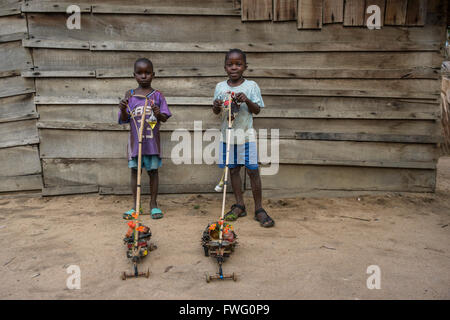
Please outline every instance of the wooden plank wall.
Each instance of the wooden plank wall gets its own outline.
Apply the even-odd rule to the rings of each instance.
[[[32,70],[33,64],[30,49],[22,47],[22,39],[27,35],[26,16],[20,12],[21,1],[3,0],[0,3],[0,129],[0,186],[0,194],[7,192],[41,192],[42,186],[42,173],[38,147],[39,141],[36,124],[38,116],[34,102],[34,94],[35,90],[34,79],[21,77],[21,71]]]
[[[414,27],[385,26],[380,30],[367,30],[361,17],[344,27],[346,16],[359,17],[359,8],[347,9],[351,1],[325,1],[318,6],[316,1],[299,1],[296,8],[299,21],[292,21],[293,1],[269,1],[263,5],[258,1],[241,1],[241,7],[231,0],[167,1],[135,1],[107,0],[84,7],[80,30],[67,30],[65,8],[71,1],[48,2],[29,1],[21,6],[27,17],[29,37],[22,41],[23,50],[32,50],[32,69],[21,67],[22,77],[4,90],[34,97],[26,88],[37,91],[33,103],[27,103],[14,96],[4,98],[28,108],[37,106],[41,161],[46,194],[99,191],[106,193],[128,192],[129,175],[125,157],[127,128],[117,125],[117,103],[126,90],[135,86],[131,71],[135,59],[145,56],[153,61],[157,78],[153,85],[166,95],[174,116],[163,127],[163,166],[161,170],[161,192],[211,192],[222,173],[215,165],[173,165],[169,154],[176,142],[170,141],[171,132],[179,127],[193,130],[193,120],[203,120],[203,129],[218,128],[219,122],[210,109],[215,84],[224,79],[223,58],[228,48],[239,47],[248,52],[249,67],[247,77],[259,83],[267,107],[255,119],[256,129],[280,129],[280,167],[278,176],[263,176],[263,188],[293,190],[300,192],[345,191],[434,191],[437,145],[440,139],[439,70],[442,60],[441,47],[445,39],[445,0],[427,0],[427,17],[407,6],[405,20],[416,23]],[[24,120],[19,132],[29,132],[37,119]],[[258,10],[250,12],[243,23],[240,16],[248,6],[258,6]]]

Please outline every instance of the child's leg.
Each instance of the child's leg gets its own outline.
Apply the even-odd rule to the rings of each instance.
[[[159,176],[157,168],[156,170],[152,170],[148,171],[148,173],[150,180],[150,191],[151,195],[150,206],[151,209],[156,208],[157,208],[157,199],[159,180]]]
[[[260,222],[261,227],[272,227],[275,223],[274,221],[267,213],[262,207],[262,193],[261,180],[259,172],[259,169],[251,169],[245,168],[250,178],[252,191],[255,204],[255,219]]]
[[[262,208],[262,193],[261,180],[259,172],[259,169],[253,169],[253,170],[246,168],[247,173],[250,178],[252,192],[254,200],[255,206],[255,211]]]
[[[238,167],[232,168],[230,170],[231,184],[233,189],[233,193],[234,193],[236,199],[236,203],[243,207],[245,206],[243,198],[242,189],[242,182],[240,174],[240,166],[236,166]],[[245,211],[237,207],[235,207],[234,209],[233,207],[233,212],[237,215]]]
[[[131,169],[131,176],[130,183],[132,191],[133,197],[133,203],[132,208],[136,210],[135,205],[136,207],[136,203],[137,185],[137,169]]]

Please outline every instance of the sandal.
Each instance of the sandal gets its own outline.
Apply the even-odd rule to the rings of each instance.
[[[153,208],[152,210],[151,208],[150,214],[152,219],[158,219],[163,218],[163,214],[161,210],[158,208]]]
[[[256,210],[254,219],[257,221],[259,221],[261,226],[267,228],[272,227],[275,225],[275,221],[271,218],[263,208],[259,208],[261,209]]]
[[[131,209],[129,210],[123,214],[123,219],[128,220],[132,220],[134,219],[133,215],[136,213],[135,209]],[[142,206],[139,211],[140,214],[144,213],[143,212]]]
[[[230,211],[224,215],[224,219],[227,221],[236,221],[238,218],[243,217],[247,215],[246,211],[245,206],[244,206],[237,204],[233,204]],[[237,214],[232,211],[236,208],[241,209],[242,211],[241,213]]]

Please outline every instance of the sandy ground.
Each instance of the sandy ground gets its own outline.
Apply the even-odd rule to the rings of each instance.
[[[204,257],[200,243],[201,234],[206,225],[220,215],[221,196],[217,194],[205,195],[160,195],[160,206],[167,214],[162,220],[154,221],[145,215],[144,222],[150,225],[153,233],[152,241],[160,247],[148,256],[141,265],[142,270],[150,268],[152,274],[149,279],[121,281],[120,273],[131,269],[122,240],[127,227],[120,215],[131,206],[131,197],[103,196],[96,195],[43,198],[0,199],[0,299],[281,299],[450,299],[450,157],[440,159],[438,174],[438,186],[436,194],[388,194],[380,196],[316,199],[312,198],[266,199],[264,205],[276,221],[276,228],[263,229],[249,216],[234,222],[240,245],[224,265],[225,272],[236,272],[239,276],[238,281],[206,283],[204,277],[206,271],[213,273],[217,270],[214,259]],[[69,290],[66,286],[68,265],[79,265],[81,272],[81,290]],[[366,272],[369,265],[378,265],[381,271],[381,289],[368,290],[366,283],[369,276]],[[250,213],[254,211],[249,193],[246,202]],[[229,195],[227,205],[233,204]]]

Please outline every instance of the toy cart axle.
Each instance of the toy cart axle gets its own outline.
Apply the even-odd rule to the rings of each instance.
[[[126,280],[128,278],[135,278],[144,277],[149,278],[150,274],[150,272],[148,268],[146,272],[138,272],[137,267],[136,265],[135,268],[135,272],[133,273],[129,273],[123,272],[122,276],[122,280]]]

